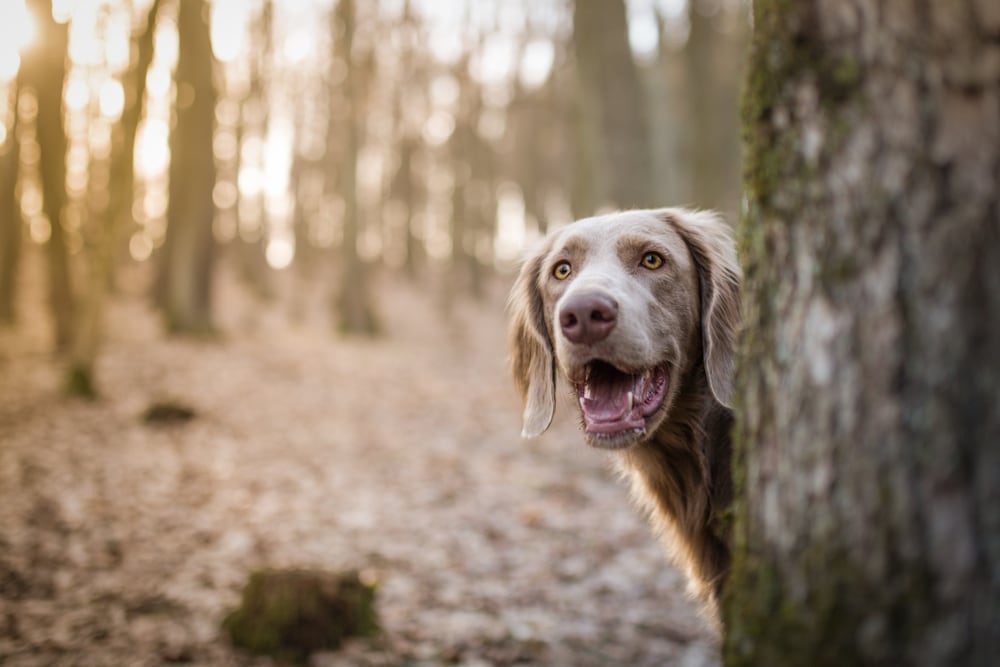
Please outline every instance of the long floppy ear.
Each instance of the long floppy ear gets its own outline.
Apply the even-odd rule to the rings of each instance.
[[[674,225],[685,241],[694,260],[699,278],[703,352],[705,369],[711,391],[717,400],[726,407],[732,406],[735,347],[740,320],[740,295],[741,271],[737,260],[735,246],[730,228],[717,214],[707,211],[693,211],[681,209],[666,209],[663,213],[665,218]]]
[[[513,375],[525,405],[523,416],[522,437],[536,437],[547,429],[554,415],[556,399],[555,365],[551,340],[545,324],[543,302],[538,286],[539,275],[543,254],[539,253],[527,260],[523,266],[511,292],[508,303],[508,311],[510,316],[509,337]]]

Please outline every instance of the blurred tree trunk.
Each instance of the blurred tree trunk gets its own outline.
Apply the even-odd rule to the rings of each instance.
[[[620,208],[652,205],[653,165],[643,92],[636,67],[630,50],[624,0],[574,0],[573,27],[573,42],[580,84],[581,119],[586,140],[583,146],[593,146],[593,153],[584,157],[591,160],[592,180],[589,186],[597,191],[596,205],[611,204]]]
[[[124,81],[126,102],[114,142],[110,168],[108,207],[103,213],[103,225],[97,225],[91,245],[89,274],[85,292],[80,302],[69,370],[68,391],[72,394],[87,397],[97,396],[94,374],[94,366],[103,334],[105,302],[112,285],[115,250],[123,224],[132,220],[135,145],[138,127],[143,109],[147,74],[153,58],[154,33],[161,0],[155,0],[148,11],[145,27],[136,40],[136,57]]]
[[[353,50],[356,17],[354,0],[338,0],[335,12],[340,31],[339,52],[347,66],[344,82],[344,96],[342,102],[346,107],[346,133],[340,173],[340,189],[344,202],[343,244],[341,249],[342,277],[336,304],[339,330],[343,333],[371,336],[378,332],[378,325],[369,291],[367,270],[359,255],[358,246],[360,219],[357,192],[357,162],[360,149],[360,138],[363,121],[365,81],[360,80],[365,72]]]
[[[414,14],[411,0],[404,0],[402,20],[403,42],[399,58],[399,64],[401,80],[394,93],[394,122],[398,135],[399,165],[390,185],[390,197],[399,201],[405,208],[406,257],[404,268],[410,278],[418,278],[425,259],[421,240],[417,233],[416,226],[418,217],[416,213],[421,199],[414,164],[420,145],[419,135],[407,113],[410,95],[414,87],[425,85],[422,69],[418,61],[420,33],[420,26]]]
[[[473,98],[478,94],[474,89],[475,84],[468,75],[470,54],[466,54],[454,65],[453,74],[459,87],[454,129],[448,141],[449,159],[452,172],[451,206],[449,231],[451,238],[450,279],[443,295],[449,307],[456,291],[453,287],[475,289],[475,269],[470,251],[476,233],[475,222],[468,209],[468,192],[472,177],[471,150],[477,105]]]
[[[0,146],[0,324],[11,323],[15,320],[15,291],[17,272],[20,259],[22,228],[22,219],[19,202],[16,196],[16,186],[18,177],[20,153],[19,149],[17,112],[18,98],[18,86],[16,80],[10,84],[9,100],[5,100],[8,106],[13,106],[12,113],[5,114],[11,121],[6,138]]]
[[[678,94],[687,106],[682,128],[685,139],[683,158],[691,177],[690,194],[684,199],[693,205],[736,213],[738,208],[739,176],[739,120],[737,115],[739,78],[745,56],[745,27],[747,23],[743,8],[722,6],[715,0],[691,0],[688,5],[689,33],[684,52],[686,86]]]
[[[924,4],[900,0],[847,0],[837,3],[758,0],[754,6],[756,32],[744,105],[749,207],[743,225],[747,317],[738,384],[735,476],[738,483],[733,570],[728,583],[726,661],[729,666],[871,665],[988,667],[1000,656],[1000,222],[1000,79],[994,54],[1000,29],[1000,5],[972,0]]]
[[[213,149],[216,93],[213,82],[213,56],[211,48],[206,3],[202,0],[180,0],[178,15],[179,54],[176,70],[176,122],[170,139],[171,149],[169,199],[166,236],[159,267],[158,296],[168,330],[175,333],[206,334],[213,331],[211,305],[212,277],[215,254],[213,231],[214,205],[212,196],[216,177]]]
[[[238,146],[242,146],[249,124],[249,134],[258,138],[262,145],[266,145],[270,120],[268,91],[273,53],[272,26],[273,22],[273,1],[265,0],[261,10],[252,27],[255,48],[250,56],[250,87],[241,105],[239,125],[237,130]],[[266,249],[270,224],[266,198],[266,188],[262,188],[253,204],[256,214],[256,230],[241,228],[238,240],[238,256],[241,276],[259,298],[270,299],[274,297],[270,266],[266,260]],[[240,225],[245,225],[247,221],[241,218]],[[237,202],[237,215],[239,215],[239,206]]]
[[[710,4],[714,5],[715,16],[719,15],[718,3],[710,0],[688,0],[689,35],[684,50],[686,70],[686,84],[683,99],[687,101],[686,144],[684,152],[691,178],[690,202],[696,206],[717,208],[718,181],[720,173],[718,142],[718,117],[720,112],[715,101],[717,85],[715,64],[718,45],[713,26],[713,19],[707,12]]]
[[[419,276],[424,259],[423,247],[421,241],[416,232],[416,212],[419,202],[417,194],[417,183],[414,173],[414,160],[418,147],[418,142],[416,138],[406,135],[399,144],[400,162],[396,179],[396,194],[405,207],[405,216],[406,250],[405,269],[407,274],[411,279]]]
[[[68,253],[62,222],[67,199],[66,182],[66,162],[67,142],[63,122],[63,87],[66,71],[68,36],[67,25],[56,23],[53,18],[51,0],[29,0],[28,5],[32,12],[38,33],[32,44],[24,53],[21,70],[22,88],[32,88],[37,98],[36,134],[40,150],[40,171],[43,196],[43,209],[51,225],[51,233],[48,243],[49,283],[49,298],[55,325],[55,340],[58,350],[66,351],[72,343],[74,315],[74,305]]]

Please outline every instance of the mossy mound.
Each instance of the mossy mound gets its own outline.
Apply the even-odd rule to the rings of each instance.
[[[289,570],[260,570],[252,573],[243,591],[240,607],[224,619],[223,626],[234,645],[256,653],[302,663],[314,651],[336,649],[346,638],[371,636],[379,632],[375,604],[375,587],[364,582],[356,572],[333,573],[308,570],[293,569]]]

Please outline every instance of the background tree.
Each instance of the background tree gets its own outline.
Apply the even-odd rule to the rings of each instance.
[[[344,143],[340,153],[339,190],[344,203],[341,279],[336,302],[339,329],[344,333],[371,335],[377,331],[378,326],[368,284],[367,269],[359,254],[358,243],[362,221],[358,199],[357,164],[364,134],[365,99],[369,84],[370,62],[365,60],[371,54],[363,54],[355,46],[357,18],[354,0],[338,0],[335,10],[336,28],[334,35],[335,55],[346,68],[343,80],[343,95],[338,102],[343,105]]]
[[[30,0],[28,5],[32,12],[38,32],[37,38],[24,54],[20,71],[21,81],[19,88],[31,90],[37,103],[37,115],[35,121],[36,138],[40,151],[40,178],[43,195],[43,209],[49,223],[50,233],[47,244],[49,272],[49,299],[55,327],[56,348],[66,351],[72,343],[74,319],[74,297],[71,285],[70,267],[63,224],[67,199],[66,184],[66,160],[67,142],[63,121],[63,89],[67,64],[68,31],[66,23],[57,23],[53,18],[51,0]]]
[[[689,0],[687,13],[689,32],[683,51],[685,76],[683,88],[674,90],[673,99],[667,102],[682,101],[686,115],[681,115],[681,128],[685,143],[683,153],[685,159],[680,172],[685,172],[690,182],[685,202],[699,207],[738,210],[731,200],[732,193],[738,192],[739,164],[733,157],[739,146],[738,99],[740,68],[735,64],[745,56],[741,25],[745,25],[742,7],[725,7],[717,0]]]
[[[996,3],[961,1],[921,5],[902,0],[792,3],[760,0],[754,5],[754,46],[745,102],[748,210],[743,225],[747,318],[739,383],[736,475],[742,489],[735,524],[736,551],[728,591],[727,665],[991,665],[1000,653],[1000,415],[1000,193],[1000,79],[994,60],[1000,16]]]
[[[652,204],[653,195],[653,166],[643,91],[629,45],[624,0],[575,0],[573,12],[573,43],[580,86],[579,106],[583,145],[589,148],[587,157],[590,176],[580,175],[585,181],[579,185],[586,190],[593,189],[597,195],[596,201],[581,201],[577,207],[581,215],[589,215],[594,207],[610,204],[620,207],[634,207]]]
[[[216,93],[213,81],[213,58],[204,0],[179,0],[177,25],[179,41],[176,74],[177,90],[175,103],[176,121],[171,137],[169,204],[167,215],[167,233],[159,267],[158,296],[169,331],[203,334],[213,330],[211,306],[212,272],[215,254],[212,228],[215,211],[212,194],[216,178],[213,149]]]
[[[153,58],[154,32],[162,0],[154,0],[148,11],[146,19],[135,37],[134,57],[123,79],[125,100],[120,121],[116,126],[109,166],[109,190],[106,208],[94,212],[99,219],[93,221],[88,275],[85,290],[80,299],[70,362],[67,387],[71,394],[87,397],[97,396],[94,368],[103,334],[105,302],[113,281],[116,255],[121,230],[132,224],[132,212],[134,177],[134,157],[138,126],[143,113],[148,71]]]
[[[0,324],[13,323],[15,316],[15,306],[14,301],[17,270],[20,259],[22,217],[16,193],[20,157],[17,115],[18,87],[15,79],[8,97],[4,99],[5,106],[3,118],[10,121],[6,125],[6,138],[0,145]]]

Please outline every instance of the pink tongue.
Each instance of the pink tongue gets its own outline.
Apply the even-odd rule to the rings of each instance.
[[[595,422],[618,421],[626,417],[629,411],[628,400],[628,393],[633,390],[634,381],[631,375],[621,375],[613,379],[609,378],[603,378],[599,381],[592,381],[587,387],[589,398],[585,396],[582,402],[582,409],[588,422]]]

